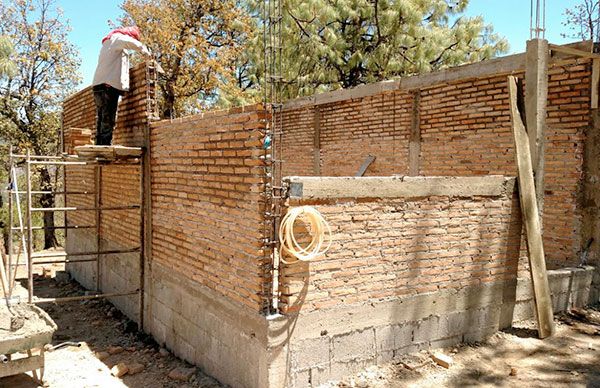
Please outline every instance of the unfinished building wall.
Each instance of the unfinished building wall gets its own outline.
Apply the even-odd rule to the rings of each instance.
[[[264,152],[262,145],[267,114],[260,105],[211,113],[181,119],[160,121],[151,125],[152,257],[150,274],[147,283],[147,330],[179,356],[193,364],[200,365],[207,373],[232,386],[265,386],[265,371],[269,364],[266,351],[266,321],[262,313],[267,304],[266,286],[270,282],[269,261],[262,250],[265,224],[264,186],[266,179],[264,164],[259,158]]]
[[[513,139],[510,121],[506,75],[497,61],[463,66],[462,75],[452,78],[419,76],[400,81],[369,85],[349,91],[340,91],[288,102],[284,114],[284,171],[285,175],[354,176],[368,155],[377,157],[365,174],[369,176],[402,175],[447,176],[499,175],[516,176]],[[581,192],[584,134],[590,123],[590,103],[591,63],[556,65],[549,70],[549,82],[546,141],[544,240],[548,260],[555,265],[575,264],[581,247],[580,231],[582,220],[582,209],[578,201]],[[523,76],[525,67],[518,57],[510,58],[510,73]]]
[[[272,327],[273,343],[286,343],[288,387],[314,386],[355,373],[370,365],[386,362],[402,354],[465,342],[480,341],[516,320],[533,317],[531,283],[517,284],[517,269],[521,240],[521,219],[514,177],[488,176],[484,177],[368,177],[362,178],[290,177],[290,207],[309,205],[315,207],[331,225],[333,242],[327,254],[315,260],[282,265],[280,283],[282,309],[286,316],[275,320]],[[556,311],[561,311],[573,304],[585,305],[590,290],[591,268],[550,274],[550,282]]]
[[[99,190],[99,201],[103,207],[136,205],[140,205],[141,186],[140,181],[141,173],[139,165],[113,164],[105,164],[96,176],[98,166],[67,166],[66,187],[69,192],[87,192],[87,194],[70,194],[67,199],[67,206],[94,208],[95,204],[95,188],[97,178],[100,183]],[[80,229],[69,229],[67,239],[67,253],[133,249],[140,248],[140,208],[103,211],[100,217],[99,241],[97,240],[96,219],[96,211],[77,211],[68,213],[68,225],[73,226],[84,226]],[[130,70],[130,91],[123,95],[119,104],[116,125],[113,135],[113,144],[136,147],[144,147],[144,134],[147,129],[152,112],[148,111],[149,103],[148,99],[152,97],[154,86],[148,74],[147,64],[143,63]],[[139,284],[139,253],[134,252],[118,255],[105,255],[100,258],[100,279],[97,281],[97,267],[95,262],[67,264],[67,268],[73,277],[89,289],[96,289],[98,282],[100,290],[107,293],[136,291]],[[79,145],[92,144],[95,137],[96,111],[92,88],[88,87],[66,99],[63,104],[63,140],[66,153],[73,154],[73,147]],[[138,301],[136,295],[112,298],[112,300],[124,313],[134,320],[138,320]],[[72,257],[73,260],[88,259],[93,256]]]

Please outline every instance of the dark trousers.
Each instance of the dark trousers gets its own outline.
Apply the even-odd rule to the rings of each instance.
[[[96,145],[111,145],[113,132],[115,125],[119,97],[122,93],[121,91],[111,86],[105,84],[93,86],[93,91],[96,107],[97,114],[96,129]]]

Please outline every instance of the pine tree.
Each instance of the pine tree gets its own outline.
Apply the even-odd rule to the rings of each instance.
[[[467,0],[282,0],[283,4],[282,38],[283,42],[282,68],[285,86],[284,95],[288,98],[312,94],[316,92],[351,87],[363,84],[415,74],[420,74],[447,67],[489,59],[507,50],[507,42],[494,33],[490,25],[485,24],[482,17],[466,17],[462,15],[468,4]],[[239,87],[258,98],[263,71],[263,47],[260,21],[256,22],[254,35],[246,55],[240,59],[238,77]],[[251,0],[248,7],[257,21],[262,13],[262,0]]]

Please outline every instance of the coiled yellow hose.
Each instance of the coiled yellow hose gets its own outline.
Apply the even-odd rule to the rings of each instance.
[[[286,264],[291,264],[300,261],[310,261],[317,257],[326,253],[331,245],[331,227],[323,217],[320,212],[313,207],[309,206],[302,206],[290,209],[281,221],[279,229],[280,253],[280,260]],[[309,226],[308,230],[312,238],[309,244],[303,247],[299,244],[294,233],[294,225],[299,217]],[[296,261],[287,262],[283,257],[295,257]]]

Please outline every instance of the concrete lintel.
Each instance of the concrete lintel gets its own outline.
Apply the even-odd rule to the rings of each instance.
[[[290,186],[290,197],[298,199],[325,199],[348,198],[415,198],[433,196],[457,196],[462,197],[485,196],[499,196],[506,195],[514,189],[515,179],[502,176],[462,177],[417,177],[394,176],[390,177],[285,177]]]

